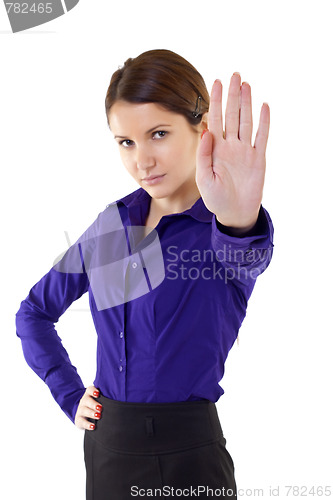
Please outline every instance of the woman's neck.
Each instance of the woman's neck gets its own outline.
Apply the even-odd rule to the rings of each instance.
[[[201,195],[196,185],[195,188],[185,194],[183,192],[181,196],[174,195],[162,198],[151,198],[150,213],[156,216],[161,216],[176,213],[181,213],[188,209],[192,207],[195,202],[199,199]]]

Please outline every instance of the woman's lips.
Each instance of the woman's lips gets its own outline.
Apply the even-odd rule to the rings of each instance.
[[[162,180],[165,175],[164,173],[163,175],[155,176],[150,176],[152,177],[142,179],[142,182],[146,183],[148,185],[153,185],[158,183]]]

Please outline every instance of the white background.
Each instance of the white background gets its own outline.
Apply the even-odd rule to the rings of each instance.
[[[0,107],[1,197],[1,336],[0,359],[1,378],[2,488],[6,485],[5,499],[85,499],[85,473],[83,459],[83,432],[77,429],[55,403],[47,387],[26,365],[15,330],[14,315],[33,284],[49,270],[55,258],[67,247],[65,230],[73,243],[107,204],[138,188],[122,166],[104,114],[104,99],[111,75],[128,58],[150,49],[167,48],[183,55],[202,73],[209,89],[216,77],[224,83],[224,106],[231,73],[238,71],[252,86],[255,130],[262,102],[267,101],[271,108],[271,126],[267,157],[267,173],[263,204],[270,214],[275,225],[275,246],[272,264],[257,281],[240,334],[240,344],[233,347],[226,364],[226,374],[221,384],[225,391],[217,405],[228,448],[234,460],[239,496],[257,497],[279,486],[279,498],[298,497],[296,490],[287,497],[285,485],[306,486],[307,498],[321,498],[308,492],[312,486],[333,486],[332,433],[332,325],[331,321],[332,245],[332,77],[331,65],[332,31],[329,1],[217,1],[138,1],[82,0],[71,12],[47,24],[12,35],[3,3],[0,7],[0,52],[1,56]],[[58,323],[58,332],[86,386],[94,380],[96,336],[85,298],[71,307]]]

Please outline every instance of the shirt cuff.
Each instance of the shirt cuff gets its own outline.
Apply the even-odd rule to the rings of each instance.
[[[254,227],[249,231],[243,235],[237,236],[232,235],[229,229],[218,222],[214,213],[212,223],[212,236],[211,243],[218,259],[225,268],[227,272],[235,278],[247,283],[252,280],[252,281],[267,268],[272,258],[274,229],[271,219],[267,211],[261,206],[259,212],[257,221]]]
[[[257,220],[253,228],[246,232],[240,235],[235,235],[232,228],[225,226],[218,221],[215,214],[215,219],[216,225],[219,231],[229,236],[238,237],[242,238],[252,236],[256,236],[260,234],[267,234],[267,219],[265,215],[265,211],[261,205],[259,212]]]
[[[72,365],[64,365],[52,372],[46,377],[45,382],[48,386],[54,399],[59,405],[64,412],[74,424],[77,410],[80,401],[86,390],[74,366]]]

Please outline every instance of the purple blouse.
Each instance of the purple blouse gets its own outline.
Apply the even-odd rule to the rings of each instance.
[[[273,247],[273,226],[268,212],[261,206],[257,223],[252,231],[240,237],[233,236],[216,219],[199,198],[190,209],[180,213],[163,216],[156,227],[145,238],[142,231],[149,211],[151,197],[143,188],[139,189],[107,206],[82,236],[34,287],[22,303],[16,316],[17,334],[20,337],[26,362],[49,387],[53,396],[68,417],[74,422],[76,411],[85,388],[56,331],[55,324],[70,305],[84,293],[89,292],[89,303],[97,335],[97,371],[94,384],[104,396],[120,401],[137,402],[172,402],[206,399],[216,402],[224,392],[219,383],[223,377],[225,360],[238,335],[256,279],[267,267],[271,259]]]

